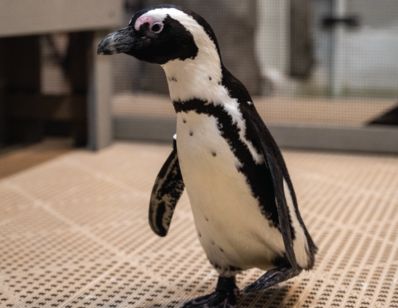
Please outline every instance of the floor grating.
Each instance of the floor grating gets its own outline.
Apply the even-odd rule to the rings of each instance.
[[[209,292],[215,284],[216,275],[207,261],[197,241],[187,198],[185,194],[177,209],[170,233],[166,238],[158,238],[151,232],[147,222],[147,206],[150,192],[155,176],[170,150],[170,146],[139,143],[118,143],[100,152],[74,151],[0,180],[0,307],[70,307],[177,307],[187,299]],[[297,151],[284,151],[297,190],[303,216],[320,249],[315,269],[268,291],[241,297],[240,307],[359,307],[398,307],[398,157],[324,153]],[[256,269],[239,276],[238,281],[241,288],[262,273]]]

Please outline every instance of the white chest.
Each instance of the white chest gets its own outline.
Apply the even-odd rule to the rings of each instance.
[[[238,170],[240,163],[232,151],[228,143],[222,136],[218,128],[216,119],[210,116],[193,112],[177,114],[177,144],[179,160],[183,177],[191,204],[196,226],[198,230],[200,240],[210,260],[221,265],[231,265],[243,268],[255,267],[267,267],[267,262],[278,252],[283,250],[283,244],[279,232],[270,226],[261,214],[257,200],[253,197],[249,186],[244,175]]]

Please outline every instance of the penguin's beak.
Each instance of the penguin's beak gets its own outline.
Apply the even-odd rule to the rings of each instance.
[[[97,54],[104,55],[110,55],[118,53],[130,53],[134,47],[135,43],[134,33],[134,29],[131,27],[127,27],[119,30],[115,32],[108,34],[99,44],[97,50]]]

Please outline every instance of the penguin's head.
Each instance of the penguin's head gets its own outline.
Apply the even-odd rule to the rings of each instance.
[[[139,11],[132,17],[127,27],[121,29],[115,32],[108,34],[100,43],[98,47],[97,53],[107,55],[118,53],[124,53],[135,57],[141,60],[162,65],[174,60],[184,61],[188,59],[195,59],[203,51],[213,56],[219,57],[219,51],[217,42],[213,31],[206,21],[198,15],[190,11],[175,6],[167,5],[162,5]]]

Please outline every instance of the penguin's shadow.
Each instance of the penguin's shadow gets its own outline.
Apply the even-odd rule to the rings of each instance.
[[[286,307],[285,299],[289,297],[289,286],[280,286],[277,287],[246,294],[242,293],[239,297],[237,307],[245,308],[248,307],[263,307],[282,308]],[[165,302],[153,303],[144,308],[161,308],[171,307],[175,308],[180,307],[184,304],[185,301],[181,301],[176,299],[169,302]]]
[[[158,302],[160,303],[155,302],[147,306],[141,308],[177,308],[182,307],[182,306],[185,302],[186,301],[181,301],[173,300],[175,301],[165,302]]]
[[[239,298],[237,307],[264,307],[281,308],[285,308],[286,304],[285,300],[289,297],[289,286],[279,286],[271,288],[264,290],[258,290],[260,291],[244,294],[246,293],[242,293]]]

